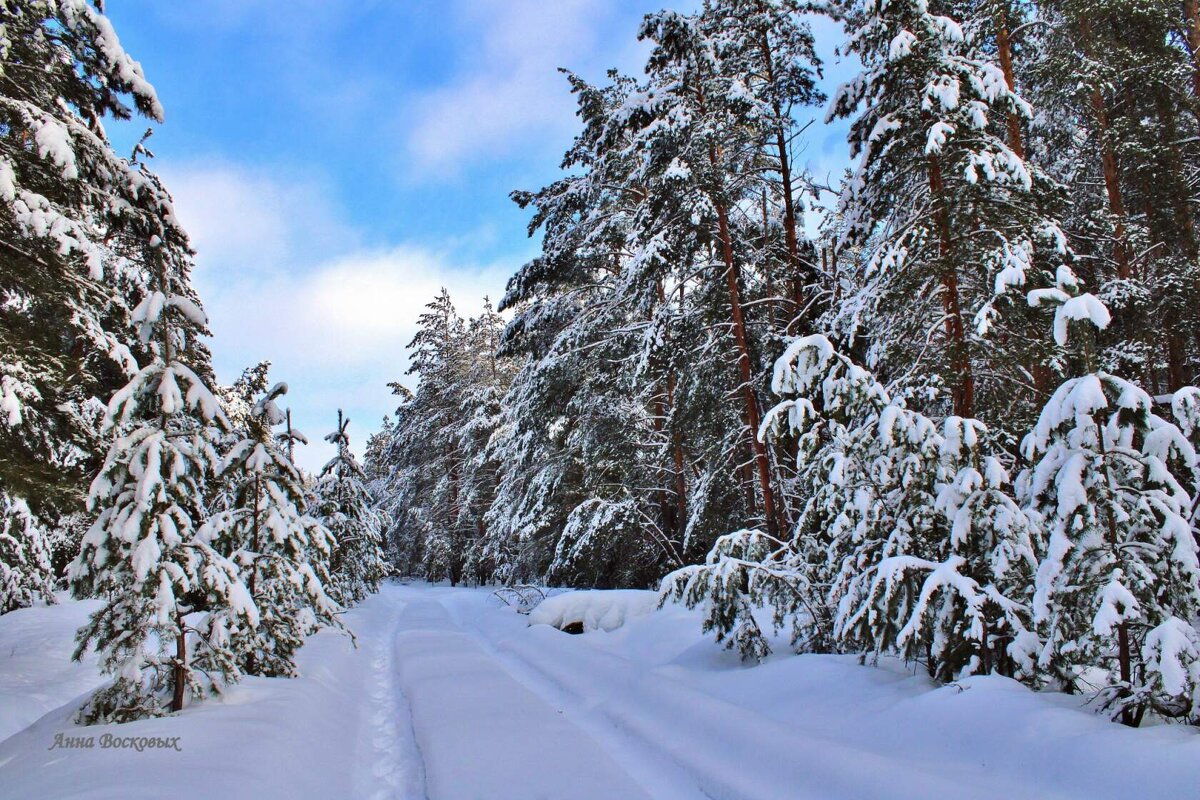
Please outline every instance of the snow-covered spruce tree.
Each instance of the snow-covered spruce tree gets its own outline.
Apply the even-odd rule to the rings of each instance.
[[[546,575],[555,581],[586,586],[644,585],[661,574],[661,566],[682,536],[687,504],[682,466],[684,444],[668,430],[677,397],[668,374],[674,366],[646,351],[669,340],[676,293],[664,272],[662,255],[639,257],[630,241],[631,220],[646,198],[628,172],[637,158],[625,150],[629,139],[612,117],[634,92],[634,81],[613,75],[611,86],[594,87],[571,75],[583,128],[563,162],[578,172],[535,193],[513,193],[519,205],[536,209],[529,231],[544,230],[542,254],[513,276],[501,306],[515,311],[501,343],[502,354],[522,367],[503,402],[503,418],[491,448],[500,467],[500,481],[488,517],[488,548],[508,579],[527,580]],[[674,246],[660,239],[658,250]]]
[[[246,435],[223,458],[214,513],[204,526],[205,535],[237,564],[249,595],[259,611],[256,625],[239,628],[230,640],[240,669],[247,674],[291,677],[297,674],[293,656],[308,636],[325,626],[346,630],[338,618],[339,606],[328,597],[325,587],[329,584],[329,561],[336,543],[328,530],[307,511],[307,495],[302,477],[280,444],[273,431],[287,419],[275,401],[287,391],[287,385],[279,382],[256,401],[246,421]]]
[[[377,591],[388,570],[382,553],[380,521],[365,485],[365,475],[349,447],[348,420],[339,409],[337,430],[324,438],[338,448],[335,456],[324,466],[315,486],[318,519],[332,535],[335,541],[329,566],[330,582],[326,587],[331,599],[344,606],[349,606]]]
[[[1194,446],[1177,426],[1153,413],[1151,397],[1131,382],[1100,370],[1063,382],[1043,410],[1036,427],[1023,441],[1024,455],[1031,465],[1020,478],[1023,499],[1049,532],[1046,551],[1035,578],[1034,621],[1042,641],[1038,665],[1042,678],[1069,690],[1094,692],[1100,704],[1127,725],[1138,726],[1148,710],[1169,717],[1194,717],[1200,692],[1200,634],[1194,626],[1200,607],[1200,566],[1191,523]],[[1054,335],[1064,345],[1073,320],[1086,320],[1081,348],[1086,367],[1095,368],[1090,325],[1103,329],[1110,319],[1106,308],[1091,294],[1072,296],[1067,288],[1032,293],[1031,303],[1058,302]]]
[[[54,603],[50,553],[45,531],[24,501],[0,495],[0,614],[31,605],[38,600]]]
[[[486,299],[479,316],[463,320],[444,289],[419,318],[410,373],[420,376],[415,393],[395,382],[392,390],[403,399],[394,417],[385,421],[385,430],[370,440],[365,468],[386,530],[386,548],[399,571],[435,580],[485,582],[494,578],[505,559],[486,527],[485,517],[495,495],[500,465],[490,443],[501,422],[501,401],[511,380],[513,365],[496,354],[504,322]]]
[[[486,526],[486,516],[495,498],[501,466],[496,449],[491,446],[503,424],[502,407],[503,399],[512,383],[517,362],[499,356],[500,342],[506,323],[485,297],[483,310],[467,322],[465,341],[471,356],[466,373],[466,388],[461,397],[461,418],[465,421],[457,433],[459,449],[466,454],[459,477],[459,503],[457,523],[460,528],[475,528],[464,564],[464,573],[480,583],[495,579],[499,563],[491,549]]]
[[[947,388],[953,415],[1009,424],[1032,420],[1045,390],[1040,374],[1053,355],[1013,287],[1047,285],[1067,256],[1066,238],[1052,214],[1057,188],[1012,149],[1008,120],[1030,116],[1030,107],[1015,93],[990,48],[993,20],[982,2],[942,3],[923,0],[847,0],[839,5],[848,20],[849,50],[862,60],[865,70],[838,93],[829,116],[853,119],[849,142],[860,163],[841,193],[842,244],[869,245],[860,294],[844,303],[842,313],[856,318],[840,328],[871,332],[867,364],[885,377],[918,368],[931,386]],[[951,11],[970,16],[951,19]]]
[[[403,556],[398,566],[404,574],[420,575],[434,581],[448,578],[455,584],[463,577],[463,565],[473,531],[467,533],[457,526],[460,469],[465,456],[459,449],[456,435],[462,423],[459,417],[462,393],[465,389],[464,368],[465,321],[459,316],[447,291],[443,289],[418,319],[418,330],[409,346],[412,354],[408,373],[420,376],[416,393],[398,385],[394,387],[406,400],[396,411],[393,437],[385,454],[386,468],[384,513],[389,517],[389,536]]]
[[[228,425],[217,400],[187,361],[198,335],[206,332],[204,315],[188,289],[189,250],[181,232],[165,224],[147,237],[146,258],[156,276],[144,301],[132,313],[142,339],[154,356],[110,402],[104,428],[113,438],[111,449],[91,488],[88,505],[98,516],[68,574],[76,597],[102,597],[105,603],[79,632],[76,660],[94,643],[104,671],[115,676],[113,683],[97,692],[80,711],[81,722],[125,721],[182,709],[187,695],[200,696],[240,677],[230,640],[239,628],[257,625],[259,615],[234,563],[219,551],[205,527],[207,483],[219,465],[213,427]]]
[[[1028,601],[1035,560],[1030,524],[1009,494],[1007,473],[998,459],[989,455],[983,425],[951,416],[940,426],[891,397],[871,374],[836,352],[825,337],[813,336],[795,341],[777,363],[772,388],[785,399],[766,416],[763,435],[790,433],[798,437],[798,493],[807,500],[794,535],[785,541],[751,530],[721,538],[704,566],[687,568],[668,578],[663,588],[693,605],[704,603],[709,613],[707,624],[751,656],[760,656],[767,646],[750,611],[756,604],[772,606],[776,625],[791,623],[794,643],[802,649],[894,653],[926,662],[930,674],[946,681],[963,673],[1028,671],[1030,642]]]
[[[0,305],[0,494],[27,502],[33,512],[52,525],[59,515],[77,511],[106,450],[88,407],[99,406],[137,370],[136,343],[129,334],[128,313],[140,300],[149,277],[137,251],[145,241],[125,232],[147,227],[147,220],[163,217],[169,203],[140,164],[115,155],[103,129],[104,118],[129,119],[135,111],[152,120],[161,120],[162,109],[140,66],[125,53],[99,3],[14,0],[0,14],[0,293],[6,299]]]

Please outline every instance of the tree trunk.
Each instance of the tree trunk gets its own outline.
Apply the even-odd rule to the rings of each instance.
[[[257,601],[256,587],[258,570],[257,565],[259,558],[259,524],[261,491],[260,478],[256,475],[254,479],[254,501],[252,523],[251,554],[252,562],[250,578],[248,587],[251,599]]]
[[[1120,186],[1118,161],[1110,139],[1110,124],[1107,107],[1099,85],[1092,87],[1090,97],[1093,112],[1095,116],[1101,149],[1102,168],[1110,211],[1115,218],[1114,234],[1116,241],[1113,255],[1117,268],[1118,277],[1125,280],[1132,276],[1132,256],[1128,242],[1125,221],[1127,216]],[[1086,18],[1082,18],[1079,24],[1084,54],[1091,59],[1091,28]]]
[[[184,624],[184,615],[177,611],[176,618],[178,627],[176,660],[173,669],[173,695],[170,707],[170,712],[177,712],[183,709],[185,697],[187,668],[186,634]]]
[[[975,387],[972,365],[967,346],[959,296],[957,271],[952,259],[952,239],[949,212],[945,199],[945,189],[939,159],[935,156],[929,156],[930,191],[933,197],[939,240],[939,252],[942,265],[941,277],[945,332],[949,341],[950,366],[954,372],[955,383],[952,389],[952,400],[955,415],[965,418],[974,418],[974,395]]]
[[[799,320],[804,313],[805,305],[802,271],[798,250],[797,219],[793,193],[792,175],[783,120],[783,111],[778,99],[772,99],[772,110],[776,123],[774,133],[779,162],[779,170],[783,198],[785,239],[795,312],[792,320]],[[766,78],[769,84],[774,85],[775,75],[773,52],[766,32],[761,37],[760,46],[766,71]],[[801,330],[805,326],[801,320]],[[759,3],[760,12],[763,6]]]
[[[681,436],[676,427],[669,432],[671,444],[673,470],[671,488],[665,489],[662,494],[661,509],[662,516],[668,524],[667,529],[674,536],[676,541],[682,544],[686,520],[686,491],[684,470],[684,456]],[[666,418],[675,405],[676,376],[673,369],[667,369],[666,388],[665,400],[660,394],[656,400],[656,408],[654,416],[656,434],[663,435],[666,431]],[[657,293],[660,305],[666,305],[667,298],[661,278],[657,283]],[[682,304],[682,285],[680,291],[680,301]]]
[[[1192,89],[1195,97],[1200,101],[1200,0],[1185,0],[1184,5],[1186,32],[1186,41],[1193,61],[1192,78]]]
[[[686,534],[688,516],[687,509],[687,485],[683,436],[679,426],[674,426],[671,432],[675,473],[675,486],[677,511],[680,527],[680,542],[682,547]],[[668,402],[671,408],[675,408],[678,379],[672,370],[668,375]],[[678,288],[678,299],[681,313],[683,313],[684,297],[684,287],[681,282]]]
[[[762,495],[765,522],[769,533],[777,536],[778,528],[777,510],[770,476],[769,461],[765,446],[759,439],[760,416],[753,384],[752,367],[745,318],[740,296],[739,273],[734,258],[727,212],[723,203],[716,202],[721,248],[730,300],[734,335],[738,351],[738,368],[744,407],[744,420],[748,430],[759,484]]]
[[[1132,686],[1131,654],[1128,627],[1127,622],[1123,621],[1117,627],[1118,639],[1118,647],[1119,669],[1122,683],[1128,688]],[[1121,712],[1121,720],[1123,724],[1132,727],[1137,727],[1139,720],[1134,708],[1125,707]]]
[[[740,296],[739,273],[734,257],[727,209],[722,198],[710,196],[718,218],[718,233],[730,300],[733,331],[738,353],[738,371],[743,402],[743,419],[749,434],[751,451],[756,469],[764,506],[764,520],[769,533],[776,535],[778,531],[777,509],[771,483],[769,461],[765,447],[758,437],[760,417],[753,385],[752,367],[745,318]],[[710,143],[708,154],[710,165],[716,171],[719,163],[716,145]],[[703,92],[697,89],[698,109],[702,117],[705,113],[705,103]],[[754,503],[750,502],[750,512],[754,514]]]
[[[1015,91],[1015,77],[1012,58],[1012,45],[1010,37],[1008,14],[1008,4],[1005,2],[1000,4],[996,14],[996,26],[998,58],[1009,91]],[[1007,124],[1010,149],[1020,158],[1024,159],[1025,151],[1022,136],[1020,121],[1015,112],[1010,112],[1007,116]]]

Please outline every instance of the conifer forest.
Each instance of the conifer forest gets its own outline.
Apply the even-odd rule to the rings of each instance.
[[[389,415],[353,421],[329,399],[315,467],[288,401],[311,389],[262,361],[229,375],[194,272],[203,257],[156,162],[153,130],[170,128],[171,100],[128,52],[102,0],[0,0],[0,798],[133,796],[148,787],[176,797],[625,798],[1187,797],[1197,787],[1200,714],[1200,1],[1190,0],[694,0],[669,9],[637,5],[635,28],[601,48],[635,67],[595,71],[564,62],[553,86],[575,105],[565,152],[541,163],[547,184],[509,186],[533,258],[507,263],[502,294],[443,289],[424,297],[408,346],[387,360]],[[255,300],[267,321],[298,313],[266,295]],[[839,157],[815,163],[832,130]],[[266,2],[268,17],[307,13]]]

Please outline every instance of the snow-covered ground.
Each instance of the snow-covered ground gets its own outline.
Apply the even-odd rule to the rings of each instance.
[[[1077,698],[1031,692],[1009,680],[983,677],[940,688],[899,668],[860,667],[851,657],[777,656],[751,669],[701,634],[697,614],[676,608],[624,616],[623,626],[574,636],[528,621],[483,590],[392,584],[346,615],[359,644],[327,631],[313,638],[300,653],[301,679],[248,679],[220,701],[194,706],[177,717],[114,726],[76,727],[69,722],[80,696],[100,681],[93,662],[67,663],[74,632],[92,605],[73,602],[0,616],[0,739],[0,798],[376,798],[610,800],[645,798],[1109,798],[1194,796],[1200,771],[1200,734],[1184,725],[1128,730],[1081,708]],[[178,738],[178,748],[103,748],[104,736]],[[57,734],[93,739],[91,748],[52,748]],[[581,598],[557,603],[578,613]]]

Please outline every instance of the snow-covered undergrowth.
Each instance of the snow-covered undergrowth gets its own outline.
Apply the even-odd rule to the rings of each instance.
[[[537,796],[563,800],[734,798],[738,800],[861,798],[1071,798],[1186,797],[1194,793],[1200,734],[1181,724],[1128,729],[1084,708],[1084,698],[1032,691],[1010,679],[980,676],[942,687],[894,662],[864,668],[852,657],[778,654],[751,668],[700,632],[701,613],[673,606],[626,616],[620,628],[569,636],[507,608],[487,590],[389,584],[346,615],[360,648],[330,630],[314,636],[299,653],[300,679],[250,678],[221,699],[190,707],[180,715],[114,726],[77,727],[69,721],[85,690],[101,681],[93,663],[67,663],[73,631],[94,604],[69,602],[0,616],[0,737],[0,798],[139,798],[410,798],[500,800]],[[178,738],[179,749],[102,748],[101,736]],[[51,748],[57,735],[93,738],[92,748]],[[586,593],[611,594],[610,607],[634,604],[617,593]]]
[[[584,590],[571,592],[548,598],[535,607],[529,615],[529,623],[533,625],[544,624],[562,630],[573,625],[582,626],[583,632],[600,630],[611,631],[621,627],[630,619],[648,614],[658,606],[658,593],[653,591],[633,590]]]

